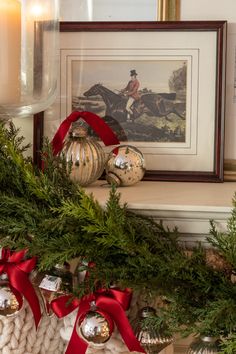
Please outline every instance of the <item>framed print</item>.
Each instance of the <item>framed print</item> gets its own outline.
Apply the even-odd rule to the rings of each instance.
[[[59,116],[59,123],[74,110],[90,111],[99,115],[111,126],[122,143],[133,145],[140,149],[144,155],[147,170],[144,179],[152,180],[199,181],[210,181],[219,182],[223,180],[224,111],[225,51],[226,21],[185,21],[178,22],[61,22],[60,67],[60,95],[54,113],[46,113],[51,117]],[[136,92],[131,94],[131,86]]]

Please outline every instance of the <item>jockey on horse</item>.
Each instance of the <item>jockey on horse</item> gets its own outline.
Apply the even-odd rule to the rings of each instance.
[[[131,115],[133,115],[132,104],[133,106],[134,102],[139,100],[140,98],[138,91],[140,84],[137,78],[137,75],[136,70],[131,70],[130,73],[131,80],[128,83],[126,87],[122,90],[120,91],[126,96],[128,96],[128,100],[126,104],[127,118],[127,122],[131,121]]]

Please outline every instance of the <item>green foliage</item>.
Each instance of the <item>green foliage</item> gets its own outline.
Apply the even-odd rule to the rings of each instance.
[[[223,232],[219,232],[214,224],[214,222],[211,222],[211,234],[208,238],[208,240],[212,245],[212,246],[216,247],[229,264],[231,264],[234,269],[236,269],[236,206],[233,210],[231,217],[228,221],[227,228],[228,232],[224,233]]]
[[[145,318],[140,318],[136,324],[135,325],[143,330],[147,331],[150,335],[151,337],[156,338],[156,334],[158,333],[163,338],[170,338],[172,337],[174,332],[176,333],[177,332],[177,328],[175,327],[175,323],[171,317],[169,316],[169,312],[164,309],[166,308],[162,308],[158,310],[158,313]]]
[[[221,350],[219,354],[235,354],[236,352],[236,334],[234,333],[235,334],[230,334],[227,338],[223,339],[223,341],[221,345]]]
[[[168,326],[164,330],[209,334],[227,338],[222,347],[225,354],[234,353],[235,344],[236,320],[236,285],[231,280],[231,276],[236,273],[236,205],[228,224],[227,233],[218,232],[213,222],[208,240],[224,260],[226,265],[223,269],[214,267],[207,262],[206,251],[198,244],[195,249],[187,250],[179,242],[177,229],[171,230],[149,218],[129,211],[126,205],[121,205],[119,193],[112,187],[106,204],[103,208],[94,198],[70,180],[68,167],[64,159],[53,156],[49,142],[45,141],[43,153],[44,165],[43,171],[38,170],[23,156],[22,139],[17,137],[18,131],[11,125],[9,130],[0,126],[0,233],[1,245],[16,249],[28,248],[30,255],[38,256],[38,269],[43,271],[52,269],[57,263],[61,264],[79,257],[84,260],[95,262],[95,267],[89,268],[89,277],[76,290],[75,295],[80,297],[102,286],[107,287],[114,283],[124,287],[131,287],[144,293],[159,296],[163,299],[164,305],[158,316],[150,319],[152,327],[162,329],[165,322]]]

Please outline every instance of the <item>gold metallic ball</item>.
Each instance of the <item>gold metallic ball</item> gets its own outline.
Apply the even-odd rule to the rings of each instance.
[[[63,149],[61,153],[65,157],[66,161],[70,167],[70,176],[73,181],[77,183],[81,186],[86,186],[92,183],[98,179],[102,174],[104,170],[105,160],[105,154],[101,145],[93,137],[88,137],[86,130],[81,127],[73,131],[70,136],[66,141],[64,145]]]
[[[10,316],[16,314],[20,309],[20,305],[16,297],[13,293],[9,286],[1,286],[0,289],[0,315],[3,316]]]
[[[96,344],[102,344],[106,342],[110,339],[112,332],[112,328],[110,328],[110,324],[109,323],[103,315],[96,311],[88,311],[84,317],[83,316],[82,322],[80,319],[77,323],[77,325],[76,329],[78,334],[89,343]]]
[[[135,147],[127,145],[122,145],[114,149],[110,154],[109,154],[105,169],[106,171],[106,178],[109,184],[114,184],[117,186],[128,186],[133,185],[138,182],[143,178],[145,171],[145,163],[144,158],[141,152]]]

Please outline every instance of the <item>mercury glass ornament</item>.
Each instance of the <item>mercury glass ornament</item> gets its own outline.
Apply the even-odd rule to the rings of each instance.
[[[145,171],[145,163],[144,158],[141,152],[135,147],[127,145],[122,145],[117,147],[109,154],[105,169],[106,171],[106,178],[109,184],[114,184],[117,186],[128,186],[133,185],[142,179],[144,175]]]
[[[65,157],[68,164],[71,164],[71,179],[79,184],[79,185],[84,186],[88,185],[96,181],[102,174],[104,169],[105,161],[105,154],[100,144],[93,138],[87,136],[87,128],[80,126],[72,131],[62,150],[62,153]]]
[[[220,344],[220,342],[218,338],[209,336],[200,336],[200,337],[191,343],[189,348],[187,352],[187,354],[215,354],[219,352],[220,352],[219,342]]]
[[[109,340],[112,334],[113,330],[113,323],[112,319],[108,316],[104,316],[101,311],[96,311],[90,310],[83,316],[79,320],[77,323],[76,329],[79,336],[80,336],[86,341],[94,346],[100,346]]]
[[[5,285],[0,287],[0,315],[2,316],[6,316],[8,317],[16,314],[20,309],[20,305],[16,297],[13,293],[9,286]]]
[[[61,278],[62,280],[61,290],[62,290],[65,292],[72,292],[73,288],[73,276],[71,272],[70,271],[70,264],[67,262],[62,263],[64,264],[56,264],[55,266],[52,270],[52,275],[54,275]]]
[[[167,336],[161,333],[156,331],[152,326],[147,325],[144,323],[145,319],[150,318],[156,316],[156,312],[154,308],[148,306],[141,309],[138,316],[135,320],[133,324],[134,332],[142,347],[143,347],[147,354],[155,354],[159,353],[166,347],[173,342],[173,338],[171,336]]]
[[[46,314],[49,316],[53,315],[53,312],[50,303],[57,298],[68,293],[67,291],[62,288],[62,278],[54,275],[49,274],[45,274],[41,280],[40,284],[38,286],[39,292],[43,301],[44,309]]]

